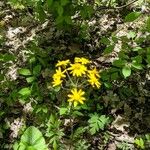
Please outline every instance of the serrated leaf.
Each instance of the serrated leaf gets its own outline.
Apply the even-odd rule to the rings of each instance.
[[[92,135],[99,131],[100,129],[103,130],[105,126],[108,122],[109,118],[105,117],[105,115],[99,116],[98,114],[94,114],[94,116],[93,114],[89,120],[88,119],[90,130],[90,132]]]
[[[128,77],[131,75],[131,68],[128,66],[124,66],[122,69],[122,73],[126,79]]]
[[[137,139],[133,142],[136,144],[138,144],[136,145],[142,149],[145,149],[144,142],[142,138],[138,139]]]
[[[141,14],[140,12],[132,12],[128,14],[125,18],[125,22],[131,22],[137,19]]]
[[[26,87],[27,88],[22,88],[18,93],[22,95],[23,96],[28,96],[32,93],[31,92],[30,88]]]
[[[30,70],[25,68],[23,69],[19,69],[18,73],[25,76],[28,76],[32,74]]]

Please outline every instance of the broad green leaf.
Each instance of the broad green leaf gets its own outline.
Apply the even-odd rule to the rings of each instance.
[[[84,116],[84,114],[78,111],[74,111],[73,114],[73,116]]]
[[[60,114],[61,115],[67,114],[65,113],[69,110],[66,108],[62,108],[64,107],[60,108],[59,112]]]
[[[111,80],[116,80],[118,77],[118,72],[114,72],[116,73],[112,73],[111,76]]]
[[[64,17],[62,16],[58,16],[56,19],[56,23],[57,25],[62,23],[64,21]]]
[[[107,88],[111,88],[112,87],[112,83],[108,82],[104,82],[105,87]]]
[[[18,93],[22,95],[23,96],[28,96],[32,93],[31,92],[30,88],[26,87],[27,88],[22,88]]]
[[[40,74],[41,69],[41,65],[38,65],[34,67],[33,70],[33,74],[37,76],[38,75]]]
[[[32,83],[35,79],[35,77],[29,77],[27,79],[26,77],[26,81],[29,83]]]
[[[71,16],[65,16],[64,19],[67,24],[72,24]]]
[[[139,55],[135,57],[132,57],[133,62],[140,63],[142,63],[142,56]]]
[[[53,0],[47,0],[48,7],[50,8],[53,2]]]
[[[137,19],[141,14],[140,12],[132,12],[128,14],[125,18],[125,22],[131,22]]]
[[[25,68],[23,69],[19,69],[18,73],[25,76],[28,76],[32,74],[30,70]]]
[[[130,76],[131,74],[131,68],[128,66],[124,66],[122,69],[122,74],[123,74],[125,78]]]
[[[113,63],[114,66],[119,67],[123,67],[127,61],[126,60],[118,59],[119,60],[115,60]]]
[[[62,15],[64,11],[63,7],[60,5],[57,7],[57,11],[60,17],[61,15],[62,17]]]
[[[133,67],[140,70],[142,69],[142,65],[137,63],[138,62],[134,62],[131,64],[132,66]]]
[[[13,61],[15,60],[15,56],[11,54],[7,54],[7,53],[3,55],[3,60],[4,62]]]
[[[69,0],[61,0],[61,5],[64,6],[67,4],[68,4]]]
[[[39,130],[39,129],[33,126],[30,126],[30,128],[29,126],[21,137],[20,146],[25,146],[26,149],[31,150],[47,150],[47,146],[46,145],[45,140],[42,134]]]
[[[19,145],[16,141],[13,146],[13,150],[18,150],[19,146]]]
[[[116,45],[112,45],[108,46],[104,51],[104,54],[108,54],[112,52],[115,46]]]
[[[140,47],[136,47],[131,50],[133,51],[139,51],[143,49]]]

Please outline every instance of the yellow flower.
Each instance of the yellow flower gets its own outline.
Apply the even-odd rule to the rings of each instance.
[[[62,72],[60,67],[55,71],[57,72],[53,75],[53,79],[57,78],[55,79],[60,78],[66,77],[65,73],[64,75],[65,71]]]
[[[87,64],[91,62],[87,59],[83,57],[79,58],[80,57],[75,57],[75,63],[78,63]]]
[[[88,71],[89,75],[93,75],[92,74],[96,76],[96,77],[100,77],[99,73],[96,69],[96,68],[93,69]]]
[[[62,82],[61,78],[55,78],[52,83],[53,85],[53,87],[60,85]]]
[[[88,81],[93,87],[97,86],[95,87],[100,88],[101,85],[97,78],[96,79],[95,75],[91,74],[87,76],[89,77]]]
[[[68,70],[71,70],[71,74],[73,74],[73,76],[83,76],[81,75],[86,74],[87,69],[86,66],[83,65],[79,63],[74,63],[76,64],[71,64],[71,67],[68,68]]]
[[[70,60],[65,60],[63,61],[58,61],[58,64],[57,62],[56,67],[63,66],[67,66],[70,62]]]
[[[85,102],[83,102],[85,99],[86,98],[82,96],[86,93],[80,89],[78,92],[77,88],[75,88],[71,90],[71,93],[73,94],[68,94],[69,99],[68,100],[68,101],[73,103],[73,104],[75,108],[78,104],[79,103],[83,104]]]

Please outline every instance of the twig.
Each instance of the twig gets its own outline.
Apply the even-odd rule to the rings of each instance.
[[[134,0],[129,3],[125,5],[119,7],[115,7],[115,9],[121,9],[130,5],[138,1],[136,0]]]
[[[98,10],[107,9],[114,9],[112,10],[117,9],[121,9],[126,7],[138,1],[136,0],[134,0],[129,3],[122,6],[116,7],[112,7],[102,6],[98,8]]]

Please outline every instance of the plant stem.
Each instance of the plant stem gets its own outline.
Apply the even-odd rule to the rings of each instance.
[[[70,113],[69,111],[70,115],[69,113],[70,117],[69,115],[70,118],[70,126],[71,132],[70,141],[71,139],[69,150],[71,150],[73,141],[72,142],[73,136],[73,124],[72,113],[72,109],[73,107],[71,103],[70,110],[69,109]]]

